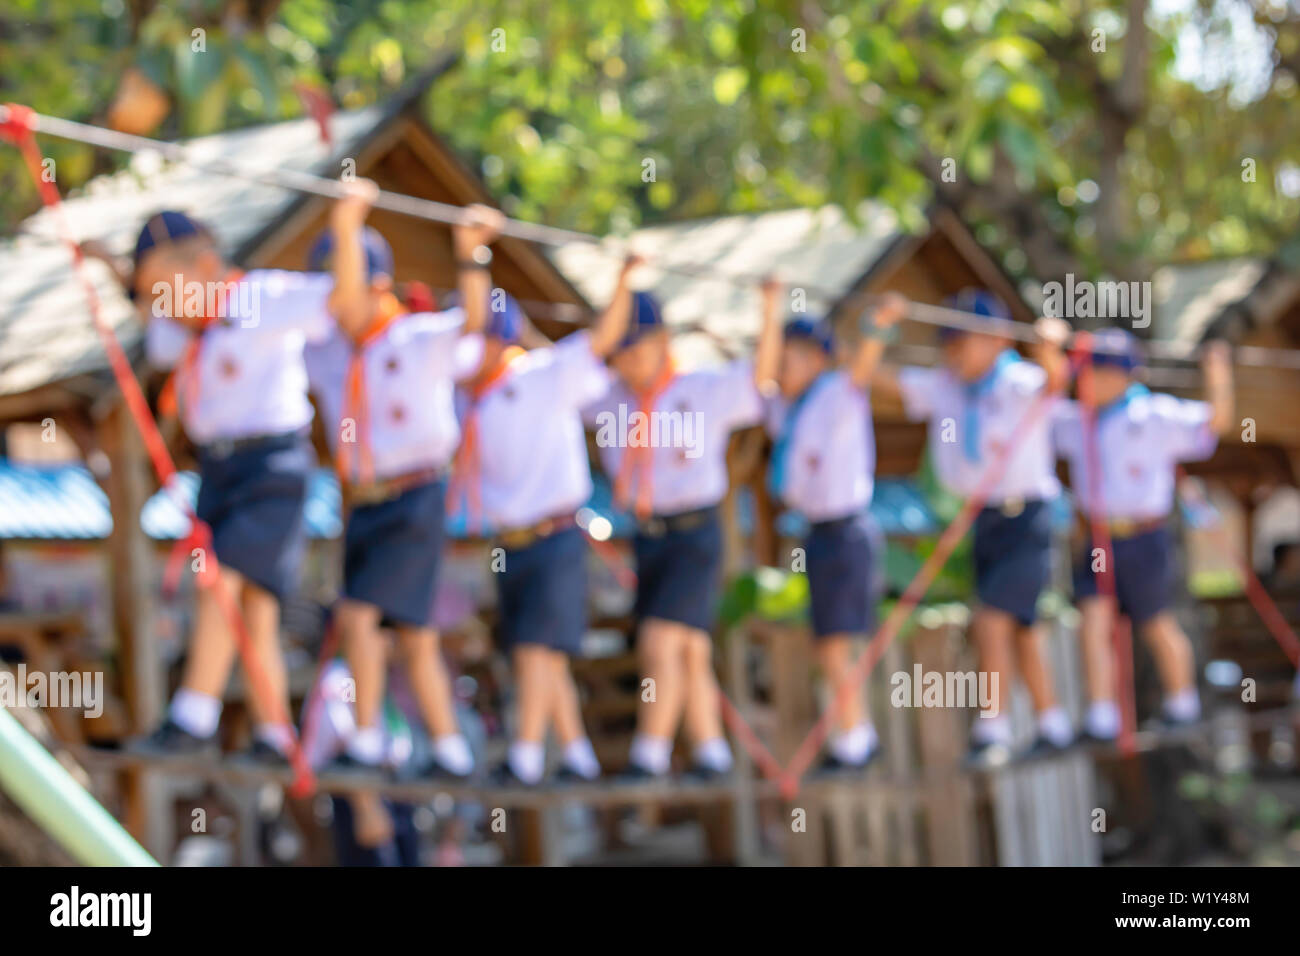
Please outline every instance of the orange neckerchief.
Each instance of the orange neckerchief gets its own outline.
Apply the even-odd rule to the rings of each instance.
[[[518,346],[508,346],[501,354],[495,366],[467,386],[468,402],[462,425],[461,443],[453,460],[452,474],[446,501],[448,516],[452,515],[464,498],[468,513],[467,528],[472,531],[481,530],[481,465],[477,416],[481,401],[498,386],[504,383],[510,368],[517,359],[526,354],[526,350]]]
[[[652,515],[653,463],[653,450],[647,437],[645,445],[626,443],[623,459],[614,486],[614,497],[616,506],[627,511],[631,502],[630,491],[634,481],[636,486],[636,498],[634,512],[638,520],[644,520]],[[668,357],[658,378],[644,391],[635,396],[648,428],[657,401],[677,376],[674,364]]]
[[[197,406],[199,391],[199,359],[202,341],[208,330],[220,320],[220,316],[203,316],[198,319],[198,328],[194,331],[177,365],[165,382],[159,396],[159,410],[164,417],[175,418],[179,416],[178,381],[183,381],[185,388],[185,408],[192,410]],[[244,275],[243,270],[231,270],[222,283],[240,282]]]
[[[352,472],[351,461],[355,450],[357,479],[364,485],[374,478],[373,458],[370,443],[369,410],[365,371],[365,353],[368,346],[382,336],[396,320],[407,314],[407,310],[393,293],[383,293],[368,326],[350,342],[352,349],[346,374],[344,390],[340,411],[341,421],[351,418],[356,427],[355,442],[344,442],[340,434],[337,444],[335,466],[340,483],[344,485]]]

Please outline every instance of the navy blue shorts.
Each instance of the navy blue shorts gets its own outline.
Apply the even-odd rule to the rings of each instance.
[[[1172,602],[1175,576],[1171,537],[1167,528],[1163,526],[1132,537],[1113,540],[1113,579],[1120,612],[1128,617],[1135,628],[1169,608]],[[1090,534],[1082,552],[1078,557],[1073,570],[1073,586],[1076,599],[1097,596],[1100,583],[1092,568],[1092,540]]]
[[[314,454],[306,435],[296,433],[253,442],[221,455],[212,445],[198,448],[200,483],[195,514],[212,528],[214,550],[220,564],[238,571],[249,580],[282,600],[295,593],[306,548],[304,505]]]
[[[812,524],[805,542],[807,575],[809,584],[813,635],[817,639],[837,634],[865,635],[875,630],[875,606],[881,590],[878,575],[878,556],[883,555],[883,542],[876,526],[866,513],[840,519]]]
[[[1009,613],[1023,626],[1030,626],[1037,620],[1037,600],[1048,582],[1051,554],[1051,513],[1046,501],[1025,502],[1022,512],[1008,517],[999,508],[985,507],[975,520],[973,553],[977,595],[982,605]]]
[[[437,480],[410,488],[394,499],[355,508],[348,518],[344,543],[344,595],[349,599],[377,606],[392,623],[423,627],[430,625],[443,539],[445,482]]]
[[[705,632],[712,630],[717,610],[723,557],[722,529],[716,509],[709,509],[699,525],[682,530],[672,530],[657,536],[638,533],[633,542],[638,577],[635,611],[638,620],[653,618],[680,623]]]
[[[586,542],[579,528],[571,527],[545,537],[523,549],[505,551],[504,570],[497,575],[502,644],[507,649],[528,644],[540,645],[572,655],[578,654],[587,626],[587,593]]]

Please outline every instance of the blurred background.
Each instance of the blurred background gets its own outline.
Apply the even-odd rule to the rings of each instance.
[[[1071,276],[1153,283],[1152,339],[1194,344],[1213,334],[1246,345],[1300,347],[1300,3],[1277,0],[1071,0],[835,2],[739,0],[124,2],[9,0],[0,12],[0,101],[156,139],[191,141],[195,156],[264,168],[372,176],[388,189],[448,202],[492,201],[516,218],[633,239],[666,259],[750,274],[778,267],[793,286],[808,285],[810,308],[844,320],[851,292],[893,289],[930,303],[973,283],[997,290],[1021,321],[1036,316],[1043,283]],[[968,715],[888,708],[888,675],[916,664],[948,672],[972,666],[961,633],[970,592],[969,554],[959,551],[874,679],[873,705],[889,754],[886,783],[808,796],[809,830],[793,837],[783,803],[746,786],[711,801],[527,811],[506,837],[493,832],[483,807],[444,800],[386,811],[411,838],[402,861],[454,862],[1293,863],[1300,858],[1300,798],[1289,704],[1294,669],[1245,597],[1248,572],[1262,574],[1288,620],[1300,617],[1300,386],[1293,371],[1243,374],[1237,408],[1258,424],[1254,438],[1190,469],[1183,515],[1184,625],[1193,636],[1212,722],[1196,740],[1155,740],[1137,757],[1079,755],[985,783],[945,778],[959,756]],[[163,566],[185,520],[156,489],[107,373],[67,256],[16,149],[0,147],[0,644],[7,661],[108,672],[111,704],[97,721],[15,710],[52,749],[111,744],[152,721],[174,675],[192,598],[163,588]],[[796,516],[777,514],[763,489],[764,436],[735,436],[728,513],[728,595],[717,631],[724,684],[778,756],[791,754],[819,712],[807,660],[804,581],[779,567],[802,528]],[[147,153],[129,156],[45,137],[40,140],[77,237],[125,253],[145,215],[176,204],[211,222],[228,255],[243,265],[300,268],[326,206],[273,188],[221,180]],[[159,859],[201,863],[337,863],[356,808],[326,797],[295,803],[277,785],[86,765],[82,779]],[[579,672],[587,718],[607,767],[624,757],[637,689],[626,592],[618,573],[630,531],[600,475],[583,526],[610,549],[592,558],[594,625]],[[486,753],[501,742],[511,691],[490,643],[493,613],[481,542],[456,534],[439,608],[466,720]],[[895,600],[958,508],[934,483],[919,429],[885,406],[875,410],[882,480],[872,510],[889,540],[885,588]],[[618,261],[581,244],[552,250],[504,241],[492,271],[549,337],[566,334],[605,299]],[[655,276],[686,365],[748,350],[758,321],[755,291],[722,281]],[[310,692],[327,606],[337,586],[338,489],[322,470],[309,502],[313,563],[285,625],[299,702]],[[396,247],[398,278],[409,304],[437,301],[455,276],[445,228],[379,212],[372,220]],[[1077,713],[1082,686],[1068,588],[1069,506],[1062,502],[1056,587],[1046,602],[1062,693]],[[0,796],[0,862],[61,859],[61,853]],[[140,348],[129,302],[94,262],[106,314],[135,360]],[[1140,717],[1159,696],[1149,659],[1134,659]],[[1200,382],[1190,368],[1162,369],[1151,384],[1195,395]],[[909,329],[900,348],[930,356],[931,330]]]

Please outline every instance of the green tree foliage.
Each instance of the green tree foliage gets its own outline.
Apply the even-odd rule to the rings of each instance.
[[[9,0],[0,16],[0,95],[64,117],[101,121],[122,71],[134,65],[171,94],[174,108],[159,136],[184,136],[300,114],[294,83],[319,82],[346,108],[376,101],[447,53],[461,58],[425,101],[429,123],[474,163],[514,215],[587,230],[618,231],[646,221],[836,201],[852,209],[864,196],[885,200],[915,226],[936,193],[959,208],[1012,272],[1046,277],[1068,269],[1132,274],[1167,259],[1273,251],[1295,229],[1300,203],[1277,186],[1300,158],[1294,121],[1300,53],[1300,7],[1277,0],[1163,0],[1150,10],[1145,0],[550,0],[359,0],[347,4],[310,0],[238,3]],[[36,201],[11,149],[0,152],[0,221],[12,226]],[[47,141],[65,191],[121,159]],[[1254,182],[1243,181],[1243,161],[1252,160]]]

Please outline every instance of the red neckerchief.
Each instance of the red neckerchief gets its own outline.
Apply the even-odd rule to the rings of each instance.
[[[356,428],[356,442],[344,442],[340,434],[336,447],[335,466],[340,483],[345,485],[352,470],[350,461],[354,448],[357,460],[357,478],[363,485],[374,478],[373,457],[370,442],[369,410],[364,358],[367,347],[382,336],[395,321],[409,313],[392,293],[384,293],[367,327],[351,341],[352,350],[347,371],[340,413],[341,420],[352,419]]]
[[[634,481],[636,486],[635,516],[642,521],[652,514],[653,463],[653,452],[648,439],[645,445],[626,443],[623,459],[614,486],[615,504],[626,511],[631,503],[630,490]],[[658,378],[644,391],[636,395],[640,409],[648,428],[657,401],[676,378],[676,370],[673,361],[668,357]]]
[[[521,347],[511,346],[503,350],[494,368],[476,378],[466,389],[469,400],[463,420],[461,442],[453,461],[452,474],[447,497],[447,512],[452,514],[463,498],[466,502],[468,517],[467,527],[473,530],[481,530],[481,465],[478,428],[478,410],[483,399],[492,391],[504,383],[514,362],[527,352]]]
[[[199,317],[198,328],[194,331],[179,362],[167,379],[159,396],[159,409],[164,417],[176,418],[181,410],[178,398],[178,382],[183,382],[185,390],[184,407],[192,411],[197,405],[200,385],[199,362],[202,341],[211,327],[221,319],[220,315]],[[223,291],[228,284],[240,282],[245,274],[240,270],[231,270],[223,281]],[[223,297],[221,305],[225,305],[227,298]]]

